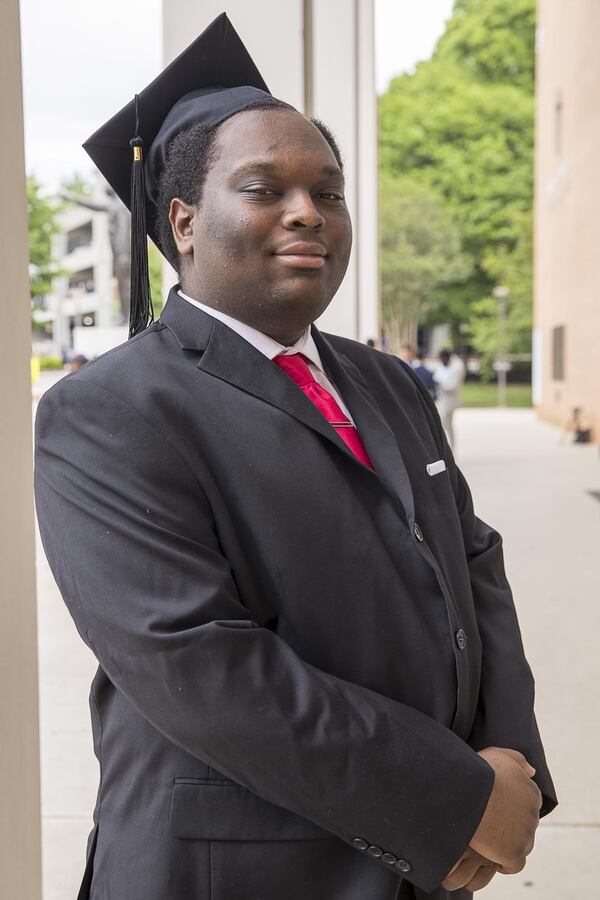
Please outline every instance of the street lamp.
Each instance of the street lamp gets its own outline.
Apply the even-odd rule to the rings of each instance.
[[[506,358],[506,348],[505,346],[506,338],[507,299],[510,294],[510,289],[505,286],[499,285],[493,288],[492,293],[493,297],[498,301],[498,344],[495,363],[493,363],[493,367],[497,374],[498,396],[497,406],[502,407],[506,407],[506,390],[507,372],[511,369],[511,364]]]

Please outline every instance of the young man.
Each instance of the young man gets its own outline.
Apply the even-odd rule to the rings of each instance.
[[[172,290],[160,320],[61,382],[44,396],[37,417],[36,497],[41,530],[50,565],[79,631],[100,661],[90,700],[101,779],[81,896],[99,900],[393,900],[482,887],[497,873],[519,872],[532,845],[539,816],[556,804],[533,714],[533,681],[525,659],[497,532],[475,517],[468,488],[451,455],[432,401],[417,378],[399,360],[350,340],[321,333],[313,324],[334,297],[348,263],[352,237],[339,152],[329,132],[271,97],[225,17],[221,18],[138,99],[146,159],[150,232],[179,271],[181,284]],[[131,199],[122,171],[134,121],[128,107],[90,142],[96,157],[139,221],[139,182]]]

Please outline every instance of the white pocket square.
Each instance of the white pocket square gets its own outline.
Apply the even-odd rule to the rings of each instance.
[[[446,466],[444,460],[439,460],[429,464],[427,464],[426,468],[429,475],[433,476],[442,472],[446,470]]]

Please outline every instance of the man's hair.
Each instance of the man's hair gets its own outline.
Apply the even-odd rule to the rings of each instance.
[[[179,272],[180,258],[173,235],[169,218],[170,203],[173,198],[177,197],[187,204],[197,206],[201,200],[203,187],[208,173],[216,158],[216,141],[219,129],[223,122],[214,125],[196,124],[181,132],[172,140],[168,148],[166,162],[161,174],[158,185],[156,225],[161,250],[171,265]],[[342,172],[343,164],[340,152],[334,137],[326,125],[316,118],[309,119],[321,133],[329,145]],[[246,109],[259,109],[274,108],[294,110],[291,106],[275,98],[268,97],[251,103]]]

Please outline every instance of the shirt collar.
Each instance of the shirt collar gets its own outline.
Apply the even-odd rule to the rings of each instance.
[[[224,323],[271,360],[279,354],[290,355],[296,353],[301,353],[320,370],[324,372],[318,350],[312,336],[310,326],[307,327],[303,333],[293,345],[286,347],[267,335],[231,316],[219,310],[215,309],[192,298],[178,288],[178,294],[184,299],[201,310]]]

